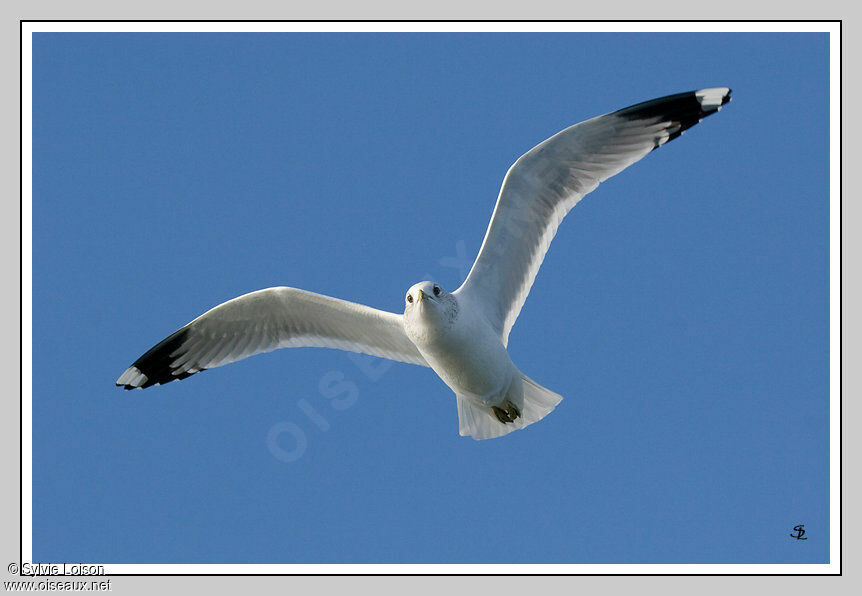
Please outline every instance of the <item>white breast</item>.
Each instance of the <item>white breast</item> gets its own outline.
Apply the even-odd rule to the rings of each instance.
[[[451,325],[445,326],[438,320],[432,317],[412,317],[406,320],[407,334],[434,371],[455,393],[480,403],[496,403],[500,395],[508,389],[516,369],[498,335],[479,312],[470,304],[459,301],[458,316]]]

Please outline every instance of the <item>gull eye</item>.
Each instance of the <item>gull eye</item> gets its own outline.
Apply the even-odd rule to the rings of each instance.
[[[413,298],[411,294],[408,294],[406,298],[407,302],[409,303],[413,303]]]
[[[436,285],[433,288],[433,292],[435,296],[439,296],[441,291],[440,287]]]

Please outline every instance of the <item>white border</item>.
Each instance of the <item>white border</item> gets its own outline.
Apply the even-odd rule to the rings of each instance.
[[[22,447],[21,460],[21,516],[22,540],[21,553],[25,561],[32,561],[32,35],[28,34],[24,23],[21,35],[21,174],[21,314],[22,318],[21,377],[21,443]]]
[[[789,574],[836,574],[841,572],[840,457],[841,436],[840,417],[840,330],[840,255],[841,239],[840,216],[840,150],[840,61],[841,35],[839,23],[807,22],[727,22],[501,22],[163,22],[28,22],[22,24],[22,215],[22,420],[22,552],[26,562],[32,561],[32,32],[493,32],[824,32],[830,34],[830,550],[831,564],[535,564],[513,565],[464,564],[153,564],[105,564],[106,574],[418,574]]]
[[[25,33],[53,31],[74,32],[697,32],[825,32],[839,34],[838,23],[808,22],[777,22],[773,23],[721,21],[707,22],[554,22],[368,22],[201,22],[197,23],[177,22],[24,22]]]
[[[830,32],[830,57],[829,61],[830,89],[830,115],[829,119],[830,151],[830,219],[829,230],[830,238],[829,257],[830,280],[829,349],[830,365],[830,556],[837,573],[841,573],[841,481],[841,366],[841,164],[842,160],[841,143],[841,54],[842,41],[839,24],[834,24],[834,30]]]

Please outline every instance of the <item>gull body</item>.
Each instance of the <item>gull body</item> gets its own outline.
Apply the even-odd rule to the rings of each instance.
[[[413,302],[407,301],[404,314],[404,322],[407,335],[434,371],[457,395],[466,397],[477,404],[489,407],[499,405],[505,399],[519,372],[510,359],[507,350],[497,334],[478,309],[454,294],[447,293],[439,285],[426,281],[414,285],[407,294],[414,297]]]
[[[429,280],[414,285],[406,292],[404,314],[396,314],[290,287],[277,287],[253,292],[216,306],[155,345],[125,370],[115,383],[127,389],[145,388],[177,380],[260,353],[288,347],[326,347],[354,351],[430,367],[456,395],[460,434],[479,440],[500,436],[542,419],[558,405],[563,397],[528,378],[512,362],[507,351],[509,334],[523,306],[554,235],[566,214],[599,184],[678,136],[707,116],[717,113],[730,99],[730,89],[722,87],[686,92],[655,99],[581,122],[550,137],[520,157],[505,176],[482,246],[464,284],[451,293]]]
[[[475,301],[469,293],[463,294],[458,290],[449,294],[438,284],[426,281],[413,285],[406,295],[403,322],[406,334],[430,367],[455,394],[459,417],[459,434],[480,440],[500,436],[538,421],[554,409],[562,397],[530,380],[513,363],[498,330],[487,316],[483,303]]]

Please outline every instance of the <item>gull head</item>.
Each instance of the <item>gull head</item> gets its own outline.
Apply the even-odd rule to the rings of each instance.
[[[404,316],[410,321],[417,323],[421,322],[427,325],[440,326],[450,326],[457,316],[458,306],[456,298],[442,288],[439,284],[429,281],[424,281],[413,285],[406,294]]]

